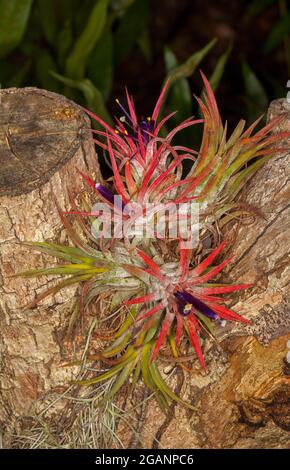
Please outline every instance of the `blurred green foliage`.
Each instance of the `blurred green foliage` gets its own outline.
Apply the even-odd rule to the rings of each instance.
[[[12,0],[10,1],[0,0],[0,13],[1,11],[0,20],[0,57],[4,56],[16,47],[20,42],[24,33],[28,20],[32,4],[32,0]]]
[[[117,69],[130,55],[134,47],[138,47],[147,62],[151,63],[154,54],[150,40],[149,23],[154,13],[154,5],[147,0],[0,0],[0,81],[2,87],[33,85],[63,94],[89,108],[110,123],[114,122],[105,105],[111,97]],[[178,109],[178,115],[173,117],[171,125],[175,125],[183,119],[197,113],[188,80],[215,46],[216,40],[214,39],[180,64],[178,59],[168,45],[164,45],[164,65],[167,76],[170,80],[170,86],[167,94],[166,111],[171,112]],[[277,20],[265,41],[263,54],[267,54],[280,46],[285,48],[285,61],[288,65],[290,74],[290,52],[289,48],[290,16],[287,10],[286,0],[252,0],[246,12],[247,20],[251,26],[257,17],[270,8],[278,8]],[[244,81],[244,100],[247,111],[248,119],[252,120],[265,111],[269,100],[263,81],[255,73],[252,65],[243,59],[241,69],[241,74]],[[228,48],[223,52],[214,65],[210,81],[214,91],[218,87],[233,46],[229,44]],[[281,84],[269,74],[267,79],[274,91],[273,96],[281,96]],[[184,130],[183,143],[190,144],[190,131]]]
[[[266,39],[264,47],[264,52],[269,53],[283,42],[287,37],[290,33],[290,12],[287,11],[287,0],[252,0],[248,8],[247,13],[248,18],[254,18],[262,13],[270,7],[276,5],[279,12],[279,18],[271,30]]]
[[[277,51],[278,48],[283,51],[285,64],[286,64],[289,77],[290,73],[290,13],[287,8],[287,0],[252,0],[249,5],[246,12],[246,19],[252,28],[258,16],[263,14],[271,8],[275,10],[278,18],[265,39],[264,46],[262,52],[265,56],[273,51]],[[269,71],[264,84],[264,80],[257,76],[252,68],[244,58],[241,63],[245,90],[244,99],[247,109],[247,117],[249,121],[253,121],[258,117],[265,112],[271,99],[279,97],[285,96],[285,84],[281,84],[280,80],[277,79],[273,71]],[[267,95],[266,84],[271,88],[272,92],[271,97]],[[265,116],[260,125],[262,126],[266,118]]]
[[[105,107],[105,102],[111,91],[116,66],[125,59],[146,29],[148,24],[148,0],[5,0],[0,0],[0,79],[2,87],[15,86],[34,85],[64,94],[71,98],[88,106],[107,120],[111,119]]]
[[[148,28],[149,14],[149,0],[0,0],[0,8],[3,13],[0,19],[0,79],[2,87],[15,86],[34,85],[63,94],[86,106],[112,124],[112,119],[106,107],[106,102],[110,96],[116,69],[129,55],[133,47],[139,46],[147,61],[151,61],[152,53]],[[167,47],[164,54],[165,65],[170,83],[167,106],[170,111],[179,109],[178,120],[188,118],[192,112],[192,97],[187,79],[192,75],[201,62],[212,49],[217,41],[213,40],[186,60],[183,64],[179,64],[173,52]],[[212,78],[212,83],[216,89],[230,51],[226,51],[218,63]]]

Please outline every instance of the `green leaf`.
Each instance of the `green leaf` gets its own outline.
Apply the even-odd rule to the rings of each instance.
[[[290,32],[290,11],[288,14],[284,16],[275,24],[266,40],[264,48],[264,52],[267,53],[271,52],[271,51],[277,47]]]
[[[168,397],[172,400],[177,402],[182,405],[193,410],[196,410],[196,407],[195,407],[189,403],[183,400],[177,395],[174,392],[166,383],[163,379],[154,361],[150,366],[149,370],[156,386],[164,395]]]
[[[92,277],[92,273],[87,273],[83,274],[80,274],[74,275],[62,281],[56,285],[46,290],[40,294],[31,302],[27,305],[26,304],[26,308],[32,308],[45,298],[50,295],[54,295],[61,290],[66,287],[74,284],[78,284],[83,281],[85,281],[91,278]]]
[[[71,20],[67,19],[64,24],[58,35],[57,42],[58,61],[60,65],[60,66],[64,66],[66,57],[68,55],[69,51],[71,48],[73,43],[72,24]]]
[[[116,65],[120,64],[127,56],[139,37],[143,32],[147,24],[148,20],[148,0],[137,0],[129,7],[127,11],[116,30],[115,37],[115,47],[114,45],[115,53],[115,59]]]
[[[248,7],[245,15],[250,17],[255,16],[259,14],[267,8],[273,4],[278,2],[278,0],[253,0]]]
[[[216,39],[213,39],[203,48],[195,53],[191,56],[182,64],[178,66],[173,68],[167,75],[167,79],[171,80],[169,81],[169,87],[172,87],[174,83],[180,79],[188,77],[193,74],[197,67],[209,52],[212,48],[216,42]]]
[[[268,100],[267,95],[263,86],[247,62],[243,59],[242,66],[242,71],[244,82],[246,94],[246,98],[248,111],[248,120],[253,121],[258,117],[264,112],[265,112],[268,106]]]
[[[91,13],[87,23],[83,31],[77,40],[72,51],[66,61],[66,72],[69,77],[78,80],[82,79],[84,77],[87,61],[90,54],[96,45],[104,29],[107,17],[108,0],[98,0],[95,5]]]
[[[140,48],[144,56],[149,64],[153,63],[152,62],[153,53],[152,48],[149,29],[147,26],[146,28],[144,28],[137,41]]]
[[[169,341],[172,352],[174,357],[176,358],[178,357],[178,353],[176,341],[175,336],[175,331],[173,327],[171,327],[169,337]]]
[[[229,57],[232,50],[232,44],[229,44],[229,45],[226,51],[221,55],[209,80],[210,83],[212,87],[213,91],[216,91],[223,75],[225,67],[227,63]]]
[[[157,391],[149,369],[150,359],[152,351],[152,348],[149,342],[146,345],[142,347],[140,362],[141,362],[141,367],[142,375],[144,382],[149,389],[153,391]]]
[[[16,275],[18,276],[29,277],[37,277],[43,275],[65,275],[88,274],[96,274],[101,273],[106,271],[106,268],[92,267],[86,264],[79,264],[77,263],[75,264],[59,265],[55,267],[47,268],[41,268],[22,272]]]
[[[60,92],[60,83],[56,78],[52,76],[51,72],[56,72],[57,67],[52,56],[46,51],[40,52],[36,62],[36,76],[38,81],[42,88],[53,91]]]
[[[12,50],[20,43],[26,28],[30,13],[32,2],[32,0],[0,0],[0,57],[2,57]]]
[[[127,365],[132,365],[133,360],[133,364],[137,354],[134,350],[133,348],[129,348],[129,354],[125,356],[127,357],[121,363],[114,366],[112,368],[96,377],[86,380],[77,381],[74,383],[84,386],[86,386],[102,382],[102,381],[110,379],[112,377],[122,370],[126,369],[127,372]]]
[[[32,64],[31,59],[28,59],[17,71],[10,79],[7,83],[7,87],[21,87],[30,69]]]
[[[271,159],[273,155],[268,155],[261,158],[259,159],[253,163],[248,167],[241,171],[234,177],[232,181],[230,181],[228,192],[231,196],[231,200],[233,200],[239,192],[245,183],[270,159]]]
[[[75,384],[83,386],[87,386],[102,382],[111,378],[119,372],[124,366],[123,362],[122,364],[118,364],[118,365],[113,367],[106,372],[98,376],[91,379],[78,381],[74,382]]]
[[[100,257],[100,253],[96,251],[92,257],[80,249],[75,247],[59,245],[53,243],[43,242],[26,242],[22,244],[29,246],[34,249],[45,253],[51,256],[61,259],[65,259],[72,262],[79,262],[79,260],[88,263],[92,263],[96,261]],[[102,260],[104,258],[101,256]]]
[[[134,322],[137,315],[139,311],[139,309],[134,306],[132,308],[132,305],[123,324],[120,328],[115,337],[117,338],[122,336],[122,334],[129,330],[129,329]]]
[[[167,73],[168,73],[173,69],[178,66],[178,62],[176,57],[172,50],[167,46],[165,46],[164,51],[164,59]]]
[[[133,360],[133,361],[128,363],[121,371],[119,375],[116,379],[113,386],[112,387],[108,393],[106,394],[104,398],[106,401],[114,397],[130,376],[138,362],[138,357]]]
[[[172,87],[170,91],[169,100],[169,112],[178,111],[178,116],[173,116],[172,122],[177,121],[181,121],[187,118],[191,115],[192,111],[192,96],[190,88],[188,81],[184,78],[180,78]],[[176,57],[173,52],[167,46],[164,51],[164,56],[167,73],[168,73],[179,65],[178,64]]]
[[[213,333],[214,329],[214,324],[212,320],[201,313],[197,311],[196,310],[196,314],[199,319],[203,322],[206,327],[210,332],[211,333]]]
[[[136,365],[136,367],[132,376],[131,388],[132,392],[135,390],[137,384],[139,379],[140,379],[141,371],[141,366],[140,359]]]
[[[57,73],[52,74],[67,86],[80,90],[83,94],[86,100],[87,105],[89,109],[95,113],[105,121],[112,126],[112,120],[107,110],[101,93],[93,84],[89,79],[85,79],[77,81],[67,77],[65,77]]]
[[[152,344],[147,343],[142,349],[140,361],[141,363],[141,371],[143,380],[145,384],[150,390],[154,392],[154,396],[158,403],[160,407],[165,413],[168,408],[169,404],[168,403],[167,398],[162,391],[158,389],[155,384],[151,373],[150,364],[150,359],[152,352]]]
[[[129,334],[124,335],[116,340],[108,349],[103,350],[102,355],[107,358],[113,357],[124,351],[128,345],[131,337],[131,333],[127,333]]]
[[[37,0],[37,6],[39,10],[39,14],[42,30],[46,39],[49,44],[54,44],[56,35],[56,30],[57,26],[55,6],[51,0]]]
[[[88,77],[106,99],[109,95],[111,90],[113,78],[113,36],[111,30],[107,28],[103,33],[101,38],[98,42],[90,57],[88,68]]]

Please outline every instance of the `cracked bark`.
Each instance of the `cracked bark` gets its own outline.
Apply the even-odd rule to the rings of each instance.
[[[99,176],[99,171],[93,143],[88,137],[91,122],[79,107],[60,95],[33,88],[0,90],[0,285],[0,350],[1,354],[0,375],[0,427],[2,432],[12,429],[15,418],[27,413],[32,403],[50,389],[67,382],[70,377],[58,367],[60,360],[64,353],[61,333],[72,307],[75,288],[73,287],[48,299],[38,308],[31,311],[26,310],[22,307],[46,286],[54,282],[53,278],[25,279],[11,276],[17,272],[46,265],[48,258],[21,245],[21,241],[47,241],[62,242],[66,241],[66,234],[58,215],[54,201],[54,194],[64,210],[70,209],[66,188],[80,192],[83,188],[83,183],[77,172],[77,167],[94,177]]]

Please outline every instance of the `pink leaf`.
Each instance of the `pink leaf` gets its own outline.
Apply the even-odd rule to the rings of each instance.
[[[156,104],[152,114],[152,120],[156,122],[158,118],[159,113],[163,100],[169,84],[169,80],[168,79],[162,89]]]

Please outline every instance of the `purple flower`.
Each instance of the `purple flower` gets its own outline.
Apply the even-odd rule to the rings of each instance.
[[[145,145],[147,145],[151,138],[151,134],[152,135],[154,131],[155,123],[149,116],[147,119],[148,120],[142,120],[140,123],[140,129],[143,141],[144,141]]]
[[[188,316],[192,308],[194,308],[206,316],[213,320],[217,320],[218,316],[216,312],[210,307],[202,301],[194,296],[188,292],[184,291],[178,291],[173,295],[176,297],[178,306],[179,313],[183,316]]]
[[[123,112],[125,114],[119,118],[120,127],[116,132],[123,134],[130,137],[138,144],[138,134],[140,129],[141,136],[145,147],[149,142],[154,132],[155,126],[155,121],[151,117],[147,117],[147,120],[142,120],[139,124],[135,115],[130,115],[126,108],[122,105],[118,99],[116,99],[116,102]]]
[[[125,211],[126,205],[119,195],[114,194],[111,190],[102,185],[97,183],[95,186],[95,188],[104,199],[121,211]]]

